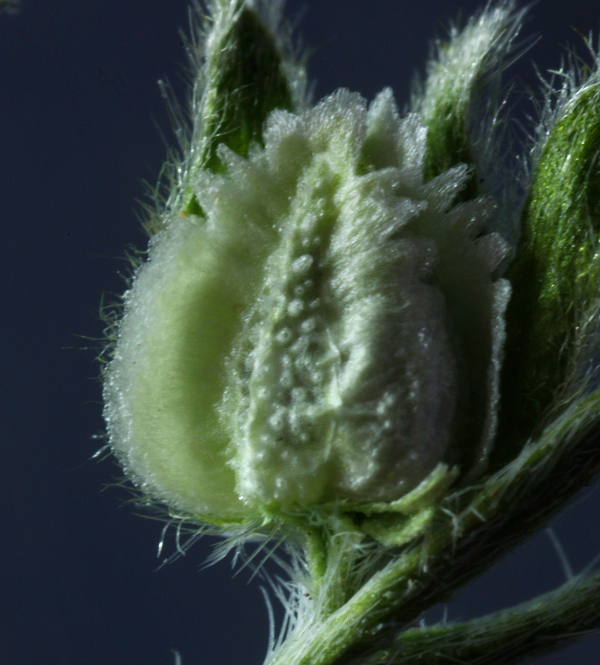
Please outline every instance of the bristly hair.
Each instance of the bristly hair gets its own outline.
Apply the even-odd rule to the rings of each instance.
[[[177,147],[172,149],[166,141],[168,153],[156,186],[148,188],[149,205],[144,206],[144,228],[150,237],[163,227],[165,217],[180,213],[194,172],[200,164],[201,137],[205,136],[204,118],[205,92],[207,83],[205,63],[210,60],[212,51],[227,32],[241,10],[249,6],[256,11],[268,29],[282,57],[282,67],[290,86],[294,107],[299,110],[309,105],[311,93],[307,82],[306,65],[307,54],[300,41],[294,37],[294,27],[283,16],[284,0],[193,0],[189,10],[189,21],[188,34],[180,30],[188,61],[184,76],[188,83],[189,95],[184,107],[177,99],[171,86],[167,80],[159,80],[159,89],[167,108],[173,132],[177,140]]]
[[[436,40],[431,43],[425,83],[418,74],[413,81],[410,107],[421,114],[427,126],[439,110],[438,105],[453,99],[455,120],[469,138],[471,157],[476,169],[480,193],[494,197],[498,211],[490,222],[489,230],[499,231],[511,247],[513,255],[519,238],[519,220],[528,184],[528,171],[515,146],[522,147],[523,141],[518,130],[520,124],[509,117],[509,99],[514,85],[504,86],[502,74],[525,54],[537,40],[536,36],[520,39],[520,32],[531,5],[519,8],[515,0],[489,1],[484,8],[475,14],[462,26],[459,21],[449,25],[447,41]]]
[[[581,95],[595,86],[600,85],[600,36],[596,49],[593,45],[593,36],[591,32],[587,38],[581,35],[590,57],[586,59],[569,47],[566,56],[561,59],[559,70],[550,70],[551,80],[546,79],[541,72],[537,71],[539,83],[542,87],[543,96],[542,103],[537,105],[536,125],[531,138],[531,147],[530,166],[531,170],[535,169],[552,130],[571,105],[575,104]]]
[[[590,32],[588,37],[581,36],[587,48],[588,54],[587,58],[578,54],[569,46],[566,56],[562,58],[559,70],[550,70],[551,78],[546,80],[538,71],[538,78],[543,90],[542,103],[538,105],[537,122],[533,131],[528,166],[531,172],[535,171],[552,132],[556,126],[580,100],[585,95],[593,91],[596,104],[600,104],[600,37],[595,48],[593,44],[593,36]],[[564,384],[559,391],[557,400],[561,407],[586,394],[598,387],[600,380],[600,370],[597,360],[600,349],[600,296],[588,302],[583,310],[580,302],[577,317],[579,322]],[[577,299],[573,299],[573,305],[577,306]],[[595,159],[600,159],[600,152]]]

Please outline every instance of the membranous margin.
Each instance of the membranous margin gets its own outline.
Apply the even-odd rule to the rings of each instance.
[[[368,112],[360,96],[341,91],[300,115],[277,113],[266,128],[265,155],[254,154],[256,164],[269,165],[271,179],[296,177],[291,203],[283,216],[270,222],[280,235],[278,246],[267,261],[262,291],[249,313],[229,365],[231,378],[221,411],[224,427],[234,426],[230,435],[239,492],[245,501],[273,507],[317,504],[334,500],[355,503],[393,501],[417,485],[444,458],[471,465],[486,456],[494,434],[498,363],[503,332],[502,317],[508,294],[506,282],[492,284],[491,272],[506,253],[502,241],[495,235],[478,238],[490,210],[482,199],[446,212],[468,177],[469,170],[461,166],[426,185],[422,183],[426,132],[414,115],[400,121],[390,90],[381,94]],[[264,197],[256,168],[254,178],[245,180],[255,190],[244,195]],[[231,164],[237,179],[240,172],[236,157]],[[473,401],[480,415],[473,419]],[[226,178],[218,186],[225,192]]]
[[[596,336],[596,317],[589,318],[592,309],[597,308],[600,273],[598,238],[600,227],[600,87],[596,81],[583,87],[568,104],[554,126],[538,161],[522,222],[522,238],[516,260],[507,274],[514,288],[515,296],[507,311],[507,354],[503,374],[503,419],[506,431],[522,440],[531,434],[536,424],[543,425],[542,417],[563,388],[578,347],[586,344],[586,335]],[[576,395],[564,395],[563,399],[568,400]]]
[[[264,122],[268,114],[276,108],[293,110],[293,97],[290,84],[283,69],[283,57],[270,33],[255,10],[247,6],[245,1],[240,0],[234,7],[229,7],[226,11],[232,14],[231,24],[222,32],[218,30],[210,36],[207,46],[207,62],[201,73],[206,80],[200,111],[203,119],[198,125],[202,133],[197,161],[192,168],[222,172],[225,168],[217,154],[218,145],[224,144],[236,153],[245,156],[253,143],[263,144],[262,133]],[[183,211],[187,214],[203,215],[195,194],[191,193]],[[224,18],[215,17],[215,20],[225,22]]]

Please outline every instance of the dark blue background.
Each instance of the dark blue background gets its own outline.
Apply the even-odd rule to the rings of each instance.
[[[20,16],[0,15],[0,210],[2,450],[0,488],[2,502],[0,588],[0,662],[9,664],[164,665],[173,663],[172,649],[180,650],[184,665],[261,665],[267,645],[267,614],[257,581],[249,584],[246,570],[233,579],[227,562],[199,572],[212,543],[206,538],[183,558],[157,572],[156,548],[162,524],[137,516],[131,506],[121,506],[128,494],[116,487],[101,488],[119,474],[113,463],[88,461],[100,444],[93,436],[103,428],[94,344],[83,337],[101,337],[98,309],[102,294],[121,291],[122,254],[127,245],[145,243],[136,218],[136,199],[144,197],[143,178],[154,184],[165,152],[154,119],[171,141],[167,114],[155,82],[166,75],[183,97],[180,73],[184,58],[177,27],[187,25],[185,0],[64,0],[57,2],[25,0]],[[384,86],[392,85],[401,106],[406,101],[413,70],[423,67],[431,36],[445,36],[444,27],[461,9],[466,16],[481,3],[452,0],[312,0],[300,28],[307,45],[319,47],[309,63],[318,98],[343,85],[370,98]],[[563,572],[547,537],[542,533],[464,591],[448,608],[449,619],[464,618],[512,604],[563,582]],[[600,6],[583,0],[540,0],[524,33],[544,36],[513,71],[532,85],[532,57],[543,71],[560,66],[560,45],[574,42],[582,53],[585,47],[571,26],[585,34],[600,27]],[[557,532],[576,572],[600,551],[600,495],[596,489],[557,523]],[[542,663],[595,665],[600,662],[600,639],[589,638]],[[293,16],[304,3],[294,0],[288,7]],[[172,536],[166,550],[173,552]]]

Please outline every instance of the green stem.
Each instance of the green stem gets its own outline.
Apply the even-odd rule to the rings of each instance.
[[[600,572],[588,577],[579,577],[554,591],[511,609],[466,622],[405,630],[398,638],[393,648],[378,653],[365,661],[365,665],[447,665],[460,662],[472,665],[507,665],[527,656],[544,653],[563,645],[566,640],[576,638],[600,625]]]

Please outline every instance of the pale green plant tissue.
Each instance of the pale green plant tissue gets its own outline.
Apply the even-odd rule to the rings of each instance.
[[[295,47],[279,1],[213,0],[190,10],[193,34],[187,45],[192,71],[189,116],[174,117],[181,144],[165,167],[165,180],[147,211],[148,251],[135,262],[122,306],[108,313],[108,363],[103,372],[108,443],[142,500],[162,508],[167,521],[226,537],[219,555],[258,538],[279,543],[286,553],[280,561],[287,580],[271,584],[286,613],[279,635],[272,633],[266,661],[270,665],[510,663],[555,647],[561,639],[595,629],[600,622],[600,575],[581,574],[550,594],[501,613],[466,622],[414,628],[420,616],[544,524],[599,468],[598,436],[600,396],[592,365],[598,352],[600,185],[600,121],[598,55],[592,51],[592,68],[581,68],[573,57],[561,75],[542,86],[545,100],[527,145],[509,144],[506,129],[511,120],[500,81],[513,56],[525,13],[514,1],[491,3],[437,46],[408,112],[401,113],[389,87],[372,100],[342,89],[315,103],[309,99],[304,57]]]

